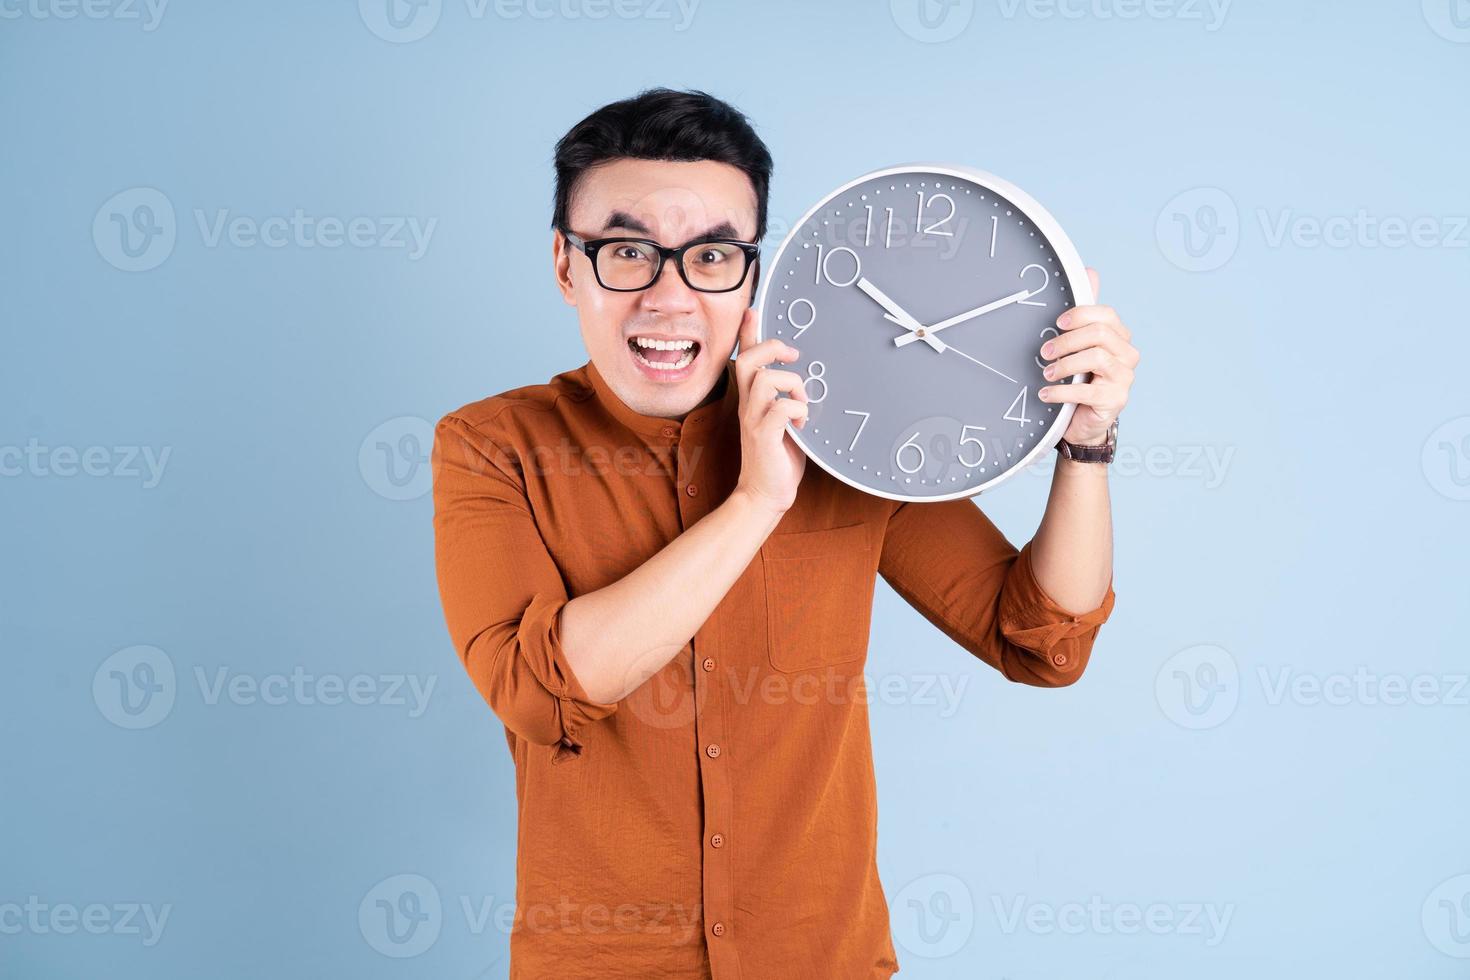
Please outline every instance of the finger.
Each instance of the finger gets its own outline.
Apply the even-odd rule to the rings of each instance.
[[[1094,302],[1097,302],[1097,298],[1099,294],[1099,288],[1100,278],[1096,269],[1087,266],[1086,271],[1089,281]]]
[[[1093,347],[1099,347],[1105,349],[1122,362],[1136,367],[1138,351],[1109,324],[1093,323],[1071,330],[1052,338],[1042,345],[1041,352],[1043,359],[1053,359]]]
[[[794,422],[798,428],[804,428],[809,409],[808,403],[791,399],[774,399],[758,426],[759,431],[780,430],[788,420]]]
[[[1103,305],[1089,305],[1074,308],[1063,313],[1056,321],[1058,328],[1063,331],[1075,330],[1093,323],[1100,323],[1108,326],[1116,331],[1126,340],[1131,338],[1131,332],[1123,323],[1116,312],[1112,307]]]
[[[1038,398],[1049,403],[1076,403],[1092,406],[1100,412],[1106,411],[1111,414],[1115,406],[1121,408],[1122,399],[1118,398],[1116,394],[1117,385],[1105,381],[1081,383],[1057,384],[1038,389]]]
[[[1084,350],[1064,357],[1047,366],[1043,373],[1049,381],[1090,372],[1099,377],[1116,382],[1132,382],[1132,371],[1108,351],[1100,347],[1091,347]]]
[[[799,357],[799,350],[775,338],[770,338],[755,345],[739,354],[736,359],[736,370],[738,387],[742,397],[747,397],[753,377],[769,364],[779,361],[790,362]]]
[[[766,401],[774,398],[778,392],[786,393],[801,400],[807,400],[808,396],[804,387],[805,379],[797,372],[769,368],[758,373],[752,383],[751,396],[752,401]]]
[[[738,351],[742,353],[758,344],[758,314],[754,307],[748,307],[742,317],[738,332]]]

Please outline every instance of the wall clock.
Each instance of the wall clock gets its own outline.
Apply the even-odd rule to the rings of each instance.
[[[1059,333],[1054,321],[1067,308],[1092,302],[1090,287],[1078,252],[1050,214],[1019,188],[991,174],[958,166],[915,164],[878,170],[844,184],[808,211],[787,236],[761,278],[759,335],[788,341],[801,352],[799,360],[780,366],[804,376],[810,414],[804,429],[786,428],[808,457],[837,478],[865,492],[903,501],[938,501],[970,496],[995,486],[1053,448],[1064,432],[1075,405],[1042,402],[1035,393],[1043,385],[1084,382],[1086,373],[1053,382],[1044,380],[1040,345]]]

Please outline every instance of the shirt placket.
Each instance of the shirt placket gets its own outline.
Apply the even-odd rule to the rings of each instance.
[[[702,853],[703,923],[713,980],[739,980],[742,976],[733,927],[733,874],[730,849],[740,844],[729,835],[733,815],[730,747],[726,742],[726,710],[716,668],[720,655],[715,613],[691,639],[694,672],[694,703],[700,706],[694,720],[703,802]],[[716,415],[706,410],[690,414],[682,426],[666,425],[661,431],[674,447],[677,459],[676,484],[681,530],[687,529],[710,512],[714,487],[705,479],[713,474],[703,456]]]

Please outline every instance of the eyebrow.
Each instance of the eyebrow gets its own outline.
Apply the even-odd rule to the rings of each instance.
[[[611,212],[603,226],[603,233],[616,229],[628,231],[645,236],[652,237],[652,231],[639,220],[624,212],[615,210]],[[689,240],[728,238],[733,239],[740,238],[734,226],[728,221],[722,221]]]

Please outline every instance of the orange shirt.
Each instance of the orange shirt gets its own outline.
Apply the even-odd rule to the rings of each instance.
[[[809,463],[793,506],[692,640],[648,681],[617,704],[590,701],[561,649],[558,614],[569,598],[604,587],[630,572],[727,498],[740,475],[738,392],[731,361],[718,398],[678,421],[636,414],[616,396],[591,362],[552,379],[468,404],[438,422],[432,457],[438,582],[450,637],[475,685],[504,725],[516,772],[518,818],[516,906],[511,935],[511,980],[607,978],[747,980],[887,978],[898,968],[876,864],[876,793],[863,671],[877,574],[961,647],[1018,683],[1057,687],[1077,680],[1115,600],[1111,585],[1100,607],[1078,616],[1058,606],[1036,583],[1028,545],[1017,551],[971,500],[904,504],[857,491]]]

